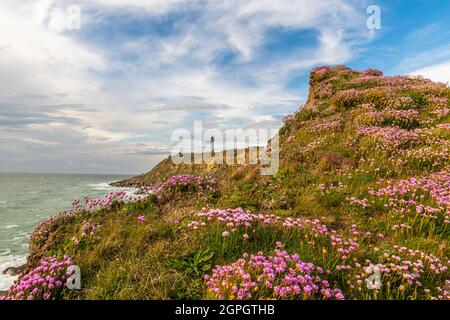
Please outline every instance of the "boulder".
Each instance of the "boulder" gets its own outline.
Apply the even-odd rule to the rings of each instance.
[[[6,275],[12,276],[16,276],[25,269],[26,265],[21,265],[23,266],[15,267],[9,267],[4,270],[3,271],[2,273]]]

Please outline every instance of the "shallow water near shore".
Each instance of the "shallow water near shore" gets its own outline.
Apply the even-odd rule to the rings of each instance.
[[[109,183],[131,177],[127,175],[99,175],[77,174],[53,174],[31,173],[0,173],[0,291],[6,290],[16,278],[2,273],[8,267],[17,267],[25,262],[28,251],[28,239],[30,234],[40,221],[61,211],[70,209],[74,199],[80,199],[85,195],[91,198],[99,198],[112,191],[121,190],[132,192],[132,188],[121,188],[109,186]]]

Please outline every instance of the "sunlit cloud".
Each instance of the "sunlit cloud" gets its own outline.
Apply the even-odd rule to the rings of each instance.
[[[296,109],[306,98],[307,79],[310,68],[319,64],[347,63],[357,56],[358,46],[371,40],[372,36],[365,28],[365,7],[360,1],[270,1],[262,0],[217,2],[213,1],[162,0],[150,1],[126,0],[5,0],[0,3],[0,124],[1,170],[18,171],[23,170],[101,172],[139,172],[148,169],[165,155],[171,144],[170,134],[175,128],[192,126],[193,120],[204,120],[205,125],[221,128],[229,126],[279,126],[282,115]],[[66,29],[68,6],[79,6],[81,14],[81,29]],[[303,85],[293,84],[298,77],[304,78]]]

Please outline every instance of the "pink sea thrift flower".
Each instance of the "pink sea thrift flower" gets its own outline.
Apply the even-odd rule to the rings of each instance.
[[[239,300],[258,299],[335,299],[339,300],[344,299],[344,295],[340,289],[332,287],[332,282],[321,278],[324,277],[322,268],[316,267],[312,263],[301,261],[298,254],[289,255],[287,251],[280,250],[284,245],[280,242],[274,252],[275,256],[264,256],[262,251],[255,255],[243,255],[243,257],[230,265],[222,266],[217,266],[212,271],[212,275],[204,277],[207,287],[208,292],[215,298],[220,299],[235,299]]]
[[[59,260],[54,256],[40,259],[40,265],[26,274],[20,274],[17,280],[9,289],[5,297],[0,297],[0,300],[47,300],[53,297],[57,297],[62,291],[65,285],[63,282],[66,278],[67,268],[73,265],[72,259],[66,255],[63,260]]]

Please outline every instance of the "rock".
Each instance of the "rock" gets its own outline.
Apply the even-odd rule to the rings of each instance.
[[[12,276],[17,275],[17,271],[15,267],[9,267],[2,272],[3,274]]]
[[[0,298],[2,296],[6,296],[8,292],[6,291],[0,291]]]
[[[9,267],[5,269],[2,273],[6,275],[12,276],[16,276],[26,268],[26,265],[21,265],[23,266],[15,267]]]

